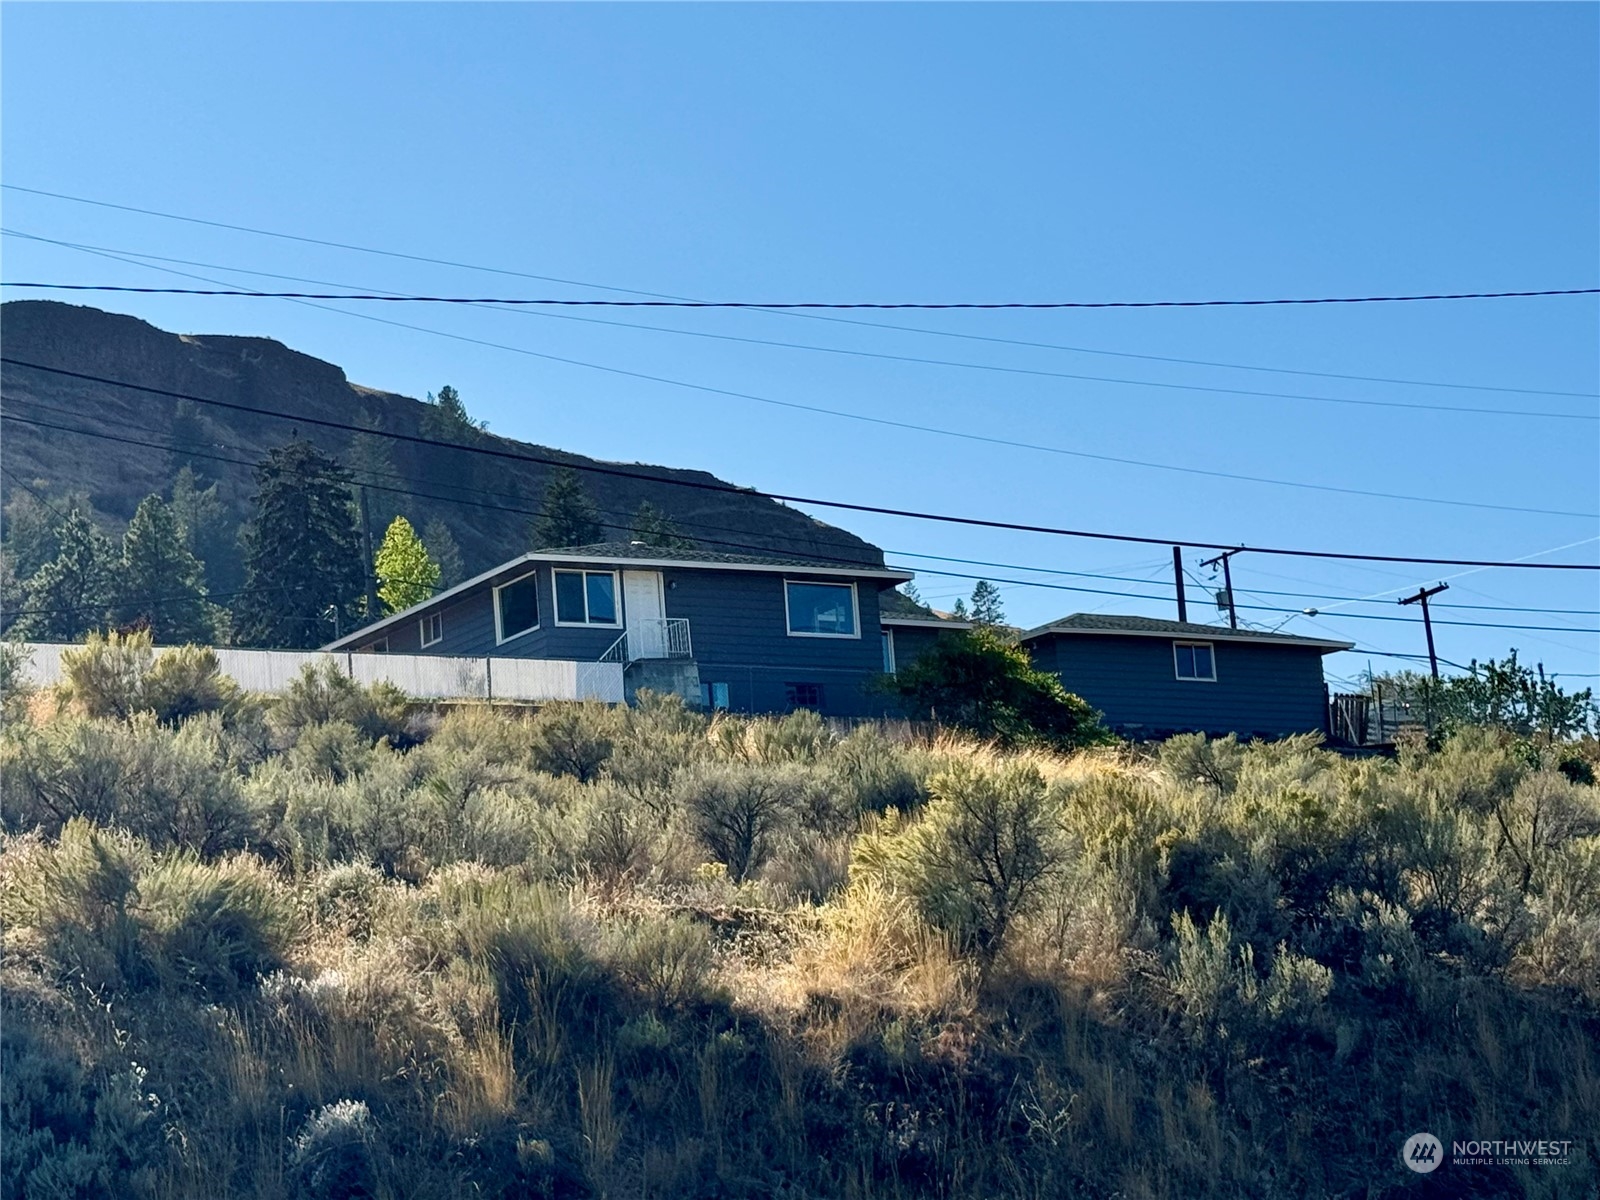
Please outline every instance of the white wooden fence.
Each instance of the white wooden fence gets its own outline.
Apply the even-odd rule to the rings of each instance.
[[[335,653],[215,648],[221,671],[249,692],[280,694],[305,664],[325,660],[335,662],[341,671],[364,685],[387,680],[414,698],[537,701],[592,699],[610,703],[624,702],[623,668],[620,664],[559,660],[354,653]],[[22,676],[35,685],[51,685],[62,681],[61,653],[72,645],[29,642],[22,647],[29,657]]]

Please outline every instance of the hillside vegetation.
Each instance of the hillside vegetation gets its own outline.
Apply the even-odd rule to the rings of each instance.
[[[459,545],[466,575],[474,574],[530,549],[527,530],[550,481],[552,466],[449,448],[453,445],[478,446],[585,468],[599,460],[497,435],[465,416],[465,401],[448,388],[454,408],[353,384],[340,368],[267,338],[169,333],[134,317],[50,301],[11,301],[0,307],[7,357],[243,407],[217,407],[7,364],[3,371],[7,415],[1,458],[4,500],[42,496],[57,506],[84,498],[104,532],[117,537],[149,494],[170,498],[181,469],[189,467],[203,489],[215,483],[215,528],[205,530],[207,583],[214,594],[242,587],[243,567],[237,533],[250,515],[254,465],[296,436],[308,439],[365,485],[374,540],[398,513],[419,530],[439,521]],[[583,472],[583,483],[598,505],[604,538],[628,537],[641,504],[646,502],[702,541],[787,554],[882,563],[881,552],[855,535],[758,496],[674,485],[723,483],[704,471],[645,465],[625,468],[641,478]],[[329,420],[376,431],[367,435],[269,417],[251,408]],[[522,396],[535,430],[542,405],[571,403],[570,396]],[[431,439],[432,446],[377,436],[377,431]]]
[[[661,698],[625,710],[557,703],[534,714],[461,707],[439,716],[332,674],[307,674],[275,704],[237,694],[203,650],[148,657],[101,647],[82,653],[61,692],[10,695],[0,754],[4,1017],[0,1191],[10,1197],[1098,1197],[1318,1197],[1592,1195],[1600,1179],[1600,804],[1594,788],[1538,767],[1495,733],[1472,728],[1391,761],[1342,759],[1303,739],[1262,746],[1180,737],[1149,753],[1113,746],[1064,757],[879,726],[835,731],[814,716],[708,719]],[[1572,1140],[1568,1165],[1407,1173],[1397,1154],[1407,1134]]]

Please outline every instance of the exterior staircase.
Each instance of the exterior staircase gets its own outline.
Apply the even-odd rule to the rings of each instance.
[[[702,704],[699,672],[693,654],[689,620],[682,618],[661,618],[634,622],[598,659],[603,663],[617,663],[624,668],[624,687],[627,700],[632,703],[640,690],[677,694],[692,708]]]

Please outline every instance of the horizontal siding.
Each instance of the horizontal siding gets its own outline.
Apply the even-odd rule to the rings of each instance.
[[[784,579],[833,581],[799,572],[777,573],[664,568],[666,617],[688,619],[694,656],[702,681],[728,683],[732,709],[748,712],[786,711],[788,683],[813,683],[823,687],[822,711],[831,716],[877,715],[887,709],[883,698],[867,688],[882,672],[878,580],[863,580],[856,583],[861,636],[854,638],[791,637],[787,633]],[[418,621],[411,618],[388,631],[390,652],[477,657],[595,661],[620,637],[620,628],[554,626],[553,571],[562,565],[545,563],[533,568],[538,581],[540,628],[501,645],[495,645],[492,587],[522,576],[527,567],[507,572],[478,586],[442,609],[443,640],[422,651]]]
[[[1056,634],[1038,640],[1029,646],[1036,665],[1057,675],[1069,691],[1079,695],[1104,714],[1107,724],[1133,734],[1152,736],[1188,731],[1270,737],[1323,730],[1325,701],[1321,656],[1315,648],[1214,641],[1217,682],[1186,681],[1175,678],[1172,639],[1153,637],[1115,637]]]
[[[867,690],[867,684],[883,673],[877,581],[866,580],[856,583],[861,636],[854,638],[791,637],[787,631],[784,579],[807,579],[803,572],[776,574],[665,569],[667,617],[689,619],[694,653],[703,683],[725,682],[729,685],[731,709],[747,712],[782,712],[788,708],[784,685],[792,682],[821,684],[823,697],[821,710],[825,715],[862,716],[883,710],[882,701]]]

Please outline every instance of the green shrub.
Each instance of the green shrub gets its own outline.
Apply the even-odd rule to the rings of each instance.
[[[682,916],[659,920],[642,919],[617,928],[609,939],[605,957],[625,982],[652,1010],[682,1008],[697,1004],[709,994],[713,962],[711,945],[706,928]]]
[[[954,934],[986,961],[992,961],[1001,949],[1011,924],[1032,910],[1047,879],[1064,867],[1068,851],[1061,834],[1060,799],[1034,766],[1024,761],[990,769],[960,760],[930,779],[931,799],[919,819],[877,846],[891,881],[914,897],[929,922]]]
[[[880,813],[891,808],[904,812],[917,808],[925,799],[925,762],[909,754],[872,727],[863,727],[854,731],[836,744],[831,757],[835,773],[847,794],[849,808],[856,813]]]
[[[1158,753],[1161,769],[1178,785],[1203,784],[1224,795],[1232,792],[1238,781],[1244,752],[1233,733],[1219,739],[1211,739],[1201,732],[1174,736],[1161,744]]]
[[[64,650],[60,659],[65,679],[62,696],[78,704],[88,716],[127,719],[138,713],[153,713],[162,724],[175,724],[201,713],[219,712],[229,724],[258,713],[233,681],[222,674],[216,654],[210,648],[191,645],[171,648],[156,654],[149,630],[127,633],[91,633],[82,647]]]
[[[706,765],[686,772],[679,779],[677,797],[691,833],[714,858],[726,865],[731,882],[738,884],[754,875],[776,849],[784,833],[794,826],[799,814],[803,780],[790,768],[726,763]]]
[[[234,746],[216,718],[193,719],[175,731],[160,727],[149,713],[124,722],[64,717],[38,730],[23,730],[0,740],[0,785],[5,795],[4,825],[12,831],[37,827],[52,833],[73,817],[125,828],[157,847],[182,845],[208,856],[243,847],[265,832],[264,815],[252,805],[234,766]]]
[[[610,706],[594,701],[561,701],[544,705],[529,724],[530,749],[533,763],[540,769],[553,774],[573,776],[581,783],[597,778],[610,758],[620,724],[617,712]]]
[[[1009,745],[1041,744],[1063,749],[1099,744],[1109,739],[1097,713],[1079,697],[1067,692],[1056,675],[1035,669],[1026,651],[997,629],[984,627],[941,637],[935,645],[893,676],[884,676],[881,687],[897,700],[908,717],[933,721]]]
[[[361,775],[372,762],[374,755],[373,742],[360,730],[343,719],[302,727],[294,744],[284,758],[285,764],[312,777],[326,779],[337,784]]]
[[[387,738],[392,745],[407,745],[407,697],[400,689],[384,680],[365,687],[345,675],[333,658],[305,664],[270,711],[271,725],[290,745],[297,741],[306,728],[340,721],[357,728],[370,743]]]
[[[158,860],[141,874],[138,891],[141,924],[152,947],[152,957],[161,976],[169,982],[194,987],[209,995],[226,995],[283,965],[283,956],[297,934],[292,902],[282,884],[255,857],[239,856],[209,864],[187,854],[173,854]]]

